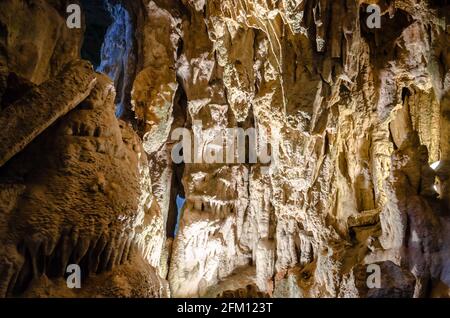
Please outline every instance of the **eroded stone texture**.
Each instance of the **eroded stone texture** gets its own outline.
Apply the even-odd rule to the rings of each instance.
[[[448,51],[450,8],[439,1],[425,0],[372,1],[357,0],[276,0],[272,1],[196,0],[144,0],[127,2],[135,28],[136,72],[130,97],[136,119],[134,127],[142,142],[126,123],[120,127],[113,115],[113,97],[109,96],[110,85],[97,86],[87,101],[59,121],[2,168],[1,208],[0,231],[3,251],[1,255],[2,294],[37,295],[48,289],[51,295],[63,295],[62,282],[50,277],[43,265],[50,258],[60,261],[47,269],[60,269],[68,260],[81,261],[91,275],[84,295],[167,296],[166,278],[174,297],[268,297],[449,297],[450,275],[449,155],[450,55]],[[271,162],[248,163],[208,160],[221,150],[215,143],[215,136],[235,127],[257,131],[256,154],[262,155],[269,141]],[[170,157],[177,141],[170,137],[176,128],[187,128],[202,147],[203,154],[177,166]],[[381,6],[381,29],[370,29],[366,22],[368,4]],[[0,93],[8,91],[10,61],[0,53]],[[381,277],[380,288],[370,289],[367,283],[369,265],[379,266]],[[179,217],[174,206],[174,199],[181,191],[186,200]],[[116,274],[120,275],[104,290],[96,291],[94,286]],[[24,78],[46,77],[30,67]],[[167,229],[175,224],[178,231],[173,239]],[[95,112],[99,105],[107,104],[108,112]],[[42,158],[38,163],[29,162],[28,158]]]
[[[184,208],[179,233],[174,242],[169,280],[173,294],[177,296],[201,296],[212,286],[239,274],[239,267],[256,266],[255,283],[260,291],[286,296],[331,297],[345,296],[340,291],[343,277],[359,266],[391,261],[414,276],[414,292],[411,292],[411,279],[399,296],[425,296],[427,290],[443,279],[444,268],[439,256],[446,250],[440,225],[448,223],[447,190],[434,188],[436,174],[429,164],[446,158],[441,144],[449,141],[442,136],[446,123],[440,113],[447,103],[448,52],[445,18],[449,10],[426,1],[369,2],[379,4],[382,10],[382,29],[370,29],[365,25],[367,1],[191,1],[185,0],[189,15],[183,18],[183,46],[178,62],[178,73],[187,98],[189,121],[202,120],[204,144],[210,142],[214,132],[239,125],[267,131],[274,155],[268,174],[261,173],[260,165],[187,164],[184,177],[187,202]],[[287,282],[289,269],[300,267],[301,279]],[[194,134],[200,135],[200,128],[192,127]],[[353,294],[364,297],[355,289]],[[447,165],[441,162],[440,171]]]
[[[148,165],[139,138],[127,124],[117,120],[114,115],[115,89],[109,79],[103,75],[98,75],[96,86],[84,102],[40,136],[22,152],[2,168],[2,196],[9,197],[8,205],[2,205],[2,227],[9,226],[1,235],[0,267],[2,275],[0,291],[2,295],[15,296],[26,292],[24,296],[86,296],[101,295],[106,296],[151,297],[168,295],[163,283],[151,265],[152,245],[155,228],[161,230],[158,226],[159,209],[149,193]],[[78,290],[69,290],[63,277],[68,264],[80,264],[86,288]]]
[[[139,49],[138,54],[138,70],[132,92],[132,103],[137,118],[143,127],[144,137],[144,147],[148,154],[152,154],[159,150],[168,138],[173,118],[173,104],[178,85],[174,68],[176,57],[176,49],[180,36],[177,26],[181,22],[174,17],[165,8],[159,7],[154,1],[144,2],[141,14],[137,22],[139,32],[137,32]]]
[[[0,137],[0,166],[4,165],[9,159],[19,152],[38,135],[51,125],[60,117],[64,115],[81,103],[90,93],[96,82],[96,77],[91,65],[85,61],[78,61],[69,63],[60,75],[31,90],[28,94],[18,101],[2,110],[0,114],[0,124],[3,128],[3,133]],[[30,110],[30,105],[35,105],[41,107],[32,107]]]

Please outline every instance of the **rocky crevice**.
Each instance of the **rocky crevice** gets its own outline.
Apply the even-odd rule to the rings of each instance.
[[[67,42],[65,29],[57,39],[52,28],[40,35],[56,45],[37,58],[29,57],[29,67],[23,67],[20,47],[39,47],[39,42],[22,34],[24,26],[9,23],[8,12],[24,1],[7,1],[1,4],[0,25],[9,28],[7,34],[19,34],[18,43],[0,40],[0,95],[4,104],[0,117],[11,126],[1,137],[12,151],[1,168],[0,259],[1,295],[19,295],[74,295],[63,287],[63,268],[72,262],[81,263],[87,287],[76,295],[210,297],[449,297],[448,256],[449,196],[448,121],[450,58],[448,51],[450,8],[443,2],[422,0],[374,1],[281,0],[277,1],[188,0],[106,1],[115,20],[107,32],[99,70],[110,76],[96,75],[97,84],[77,85],[52,84],[57,73],[70,78],[70,71],[59,66],[71,60],[80,43]],[[270,163],[249,163],[250,142],[246,144],[247,162],[224,163],[186,162],[176,165],[170,156],[178,141],[170,138],[176,128],[187,128],[207,149],[214,149],[213,138],[230,128],[253,129],[257,132],[256,152],[261,155],[270,144]],[[34,100],[19,125],[14,126],[16,116],[7,109],[19,109],[27,97],[16,95],[21,85],[49,101],[56,92],[66,92],[41,109]],[[378,4],[381,15],[381,29],[370,29],[366,23],[367,5]],[[369,264],[381,268],[381,289],[369,289],[365,283]],[[47,109],[63,109],[50,120],[28,122],[37,110],[47,116]],[[62,17],[50,0],[37,2],[61,23]],[[186,199],[177,224],[176,197],[180,193]],[[27,142],[20,145],[16,126],[27,127]],[[31,6],[21,14],[39,21],[42,17]],[[71,47],[62,54],[59,49],[62,42]],[[120,114],[123,121],[114,116],[116,104]],[[14,72],[20,81],[11,81]],[[176,222],[177,236],[172,234]]]

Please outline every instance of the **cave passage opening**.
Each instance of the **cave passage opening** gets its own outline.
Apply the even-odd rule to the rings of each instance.
[[[182,183],[182,179],[184,172],[184,163],[179,164],[174,164],[173,169],[171,189],[171,195],[166,225],[166,236],[173,238],[177,236],[180,221],[182,216],[182,210],[186,201],[184,188]]]
[[[136,71],[136,43],[134,34],[135,28],[134,16],[123,2],[116,0],[82,0],[81,3],[85,17],[86,30],[81,53],[83,59],[90,60],[97,72],[107,74],[114,83],[116,90],[116,117],[133,121],[134,117],[131,106],[131,93]]]
[[[81,0],[82,11],[84,14],[86,29],[84,35],[84,39],[81,51],[81,57],[86,60],[89,60],[93,65],[96,70],[99,67],[101,62],[101,52],[107,31],[113,22],[113,18],[107,8],[105,0]]]
[[[184,197],[179,194],[178,194],[176,198],[177,214],[175,226],[173,235],[175,238],[178,232],[179,224],[182,212],[182,207],[183,209],[186,200]]]
[[[168,214],[166,224],[166,234],[167,238],[175,238],[178,233],[181,218],[183,217],[183,209],[186,202],[187,198],[183,182],[183,178],[186,166],[184,161],[178,163],[172,162],[172,173],[170,201]],[[179,80],[179,86],[175,98],[173,111],[174,121],[172,128],[190,127],[188,112],[188,101],[186,93],[181,82]],[[181,157],[183,154],[183,149],[181,149]]]

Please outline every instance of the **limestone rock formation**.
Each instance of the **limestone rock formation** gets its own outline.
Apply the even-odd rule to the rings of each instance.
[[[0,138],[1,147],[0,152],[0,167],[26,146],[30,142],[52,124],[61,116],[65,114],[74,108],[84,100],[90,93],[96,82],[96,78],[92,69],[88,63],[79,61],[69,64],[66,70],[59,76],[32,90],[24,97],[3,110],[0,119],[0,123],[3,128],[4,134]],[[30,109],[28,105],[42,105],[42,107],[37,107]]]
[[[115,89],[111,81],[103,75],[98,75],[93,91],[88,85],[60,86],[73,93],[90,95],[76,109],[62,118],[32,142],[20,153],[2,167],[1,191],[2,203],[2,247],[0,251],[1,280],[0,293],[4,296],[28,295],[33,296],[112,296],[159,297],[167,295],[165,285],[147,259],[148,250],[152,248],[152,239],[146,238],[158,224],[159,209],[152,204],[152,198],[149,192],[147,161],[138,137],[126,123],[120,122],[114,116]],[[68,264],[78,264],[87,280],[86,287],[77,292],[68,289],[63,278]],[[37,89],[43,97],[59,93],[51,82],[42,84]],[[72,95],[62,95],[53,99],[63,105],[74,102]],[[71,79],[74,68],[70,68],[62,72],[62,77]],[[20,100],[4,110],[22,105]]]
[[[29,80],[34,83],[39,84],[57,75],[65,64],[79,57],[83,29],[68,29],[66,22],[66,9],[69,4],[79,1],[41,0],[26,1],[6,0],[0,2],[0,46],[2,59],[6,59],[9,71]]]
[[[3,124],[0,177],[0,294],[4,296],[247,297],[450,297],[450,138],[450,6],[446,1],[424,0],[137,0],[105,0],[92,5],[83,1],[84,9],[102,8],[112,18],[104,36],[99,70],[106,76],[86,71],[85,62],[78,62],[84,29],[71,31],[64,26],[65,0],[8,0],[0,3],[0,120]],[[83,274],[83,288],[77,291],[66,288],[64,275],[67,264],[80,264]],[[32,34],[27,28],[41,23],[44,16],[50,20]],[[19,7],[21,13],[12,19]]]
[[[411,271],[415,279],[415,296],[426,296],[426,291],[448,278],[440,260],[447,248],[439,226],[448,222],[447,190],[433,188],[436,174],[428,165],[440,159],[442,172],[446,156],[441,147],[449,141],[440,134],[448,125],[441,115],[446,102],[443,98],[449,88],[446,79],[449,75],[446,19],[449,10],[424,1],[375,2],[382,8],[381,31],[369,29],[365,25],[367,3],[360,1],[276,1],[272,2],[184,1],[191,14],[183,22],[183,42],[178,71],[187,99],[188,124],[201,119],[205,129],[197,133],[206,138],[218,130],[239,125],[268,133],[273,156],[268,173],[261,173],[261,165],[221,165],[187,164],[183,178],[187,201],[183,210],[179,233],[174,242],[169,277],[172,294],[179,296],[201,296],[208,288],[228,279],[245,266],[256,266],[255,282],[260,290],[270,294],[289,277],[284,273],[298,266],[307,282],[298,284],[297,291],[284,296],[341,297],[342,279],[356,268],[373,263],[390,261]],[[406,292],[390,296],[412,296],[409,286]]]

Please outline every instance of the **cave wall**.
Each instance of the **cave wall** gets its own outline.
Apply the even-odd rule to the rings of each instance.
[[[96,86],[75,93],[89,98],[51,125],[1,168],[2,198],[0,273],[7,283],[0,285],[2,295],[104,296],[246,297],[448,297],[450,284],[449,159],[450,55],[450,8],[444,1],[418,0],[377,1],[283,0],[261,1],[207,0],[166,0],[107,1],[114,20],[106,32],[99,70],[112,78],[96,75]],[[0,50],[2,114],[28,100],[20,91],[44,89],[49,79],[67,74],[62,65],[79,57],[84,30],[67,30],[64,25],[64,1],[7,1],[0,3]],[[178,141],[171,136],[184,127],[201,143],[203,155],[218,150],[215,137],[237,127],[256,131],[256,142],[245,149],[263,155],[270,144],[270,162],[240,162],[235,155],[232,163],[194,161],[177,167],[171,158]],[[87,287],[78,293],[66,292],[61,270],[68,261],[83,262]],[[174,221],[175,198],[182,183],[185,201],[174,238],[165,231]],[[381,9],[381,29],[367,28],[367,5],[376,3]],[[367,289],[367,268],[371,263],[380,266],[381,288]],[[44,26],[30,34],[28,20]],[[11,14],[20,7],[20,17],[14,20]],[[41,158],[33,165],[25,164],[30,158]],[[121,109],[121,120],[113,116],[116,109]],[[41,149],[42,143],[56,146]]]
[[[67,29],[65,14],[67,5],[71,3],[77,3],[77,1],[28,1],[5,0],[0,3],[0,47],[2,60],[0,65],[5,65],[12,72],[36,84],[40,84],[53,76],[56,76],[64,65],[79,56],[82,43],[83,29]]]
[[[6,27],[8,37],[1,55],[8,63],[2,70],[5,85],[0,92],[3,107],[0,115],[3,128],[0,170],[0,297],[168,297],[168,284],[159,275],[152,262],[154,254],[151,234],[163,232],[162,226],[158,228],[161,213],[152,194],[148,162],[140,138],[130,124],[115,117],[116,99],[115,84],[108,76],[95,72],[90,62],[79,60],[83,29],[71,31],[66,27],[65,2],[51,1],[6,1],[1,3],[1,25]],[[70,273],[66,271],[71,263],[79,266],[82,280],[82,289],[70,289],[66,281]],[[32,23],[42,23],[41,35],[35,38],[26,27]],[[39,49],[41,55],[35,57],[34,50],[15,50],[21,45]],[[25,17],[12,23],[11,16],[16,9]],[[26,58],[29,53],[29,64],[14,64],[20,58]],[[58,51],[62,46],[67,51]]]
[[[357,276],[360,267],[376,262],[387,271],[386,277],[400,275],[407,284],[405,295],[426,296],[435,286],[448,285],[445,256],[448,250],[443,228],[448,225],[447,170],[445,149],[448,139],[444,135],[448,125],[442,111],[447,107],[448,81],[448,8],[424,1],[369,2],[379,4],[382,10],[382,29],[373,31],[365,26],[365,9],[369,1],[183,1],[185,8],[182,18],[182,46],[178,46],[177,78],[187,98],[186,126],[206,144],[213,144],[213,136],[230,127],[251,127],[269,139],[273,157],[268,169],[260,164],[186,164],[183,179],[187,202],[184,207],[178,236],[174,240],[168,279],[174,296],[202,296],[221,282],[232,281],[236,289],[242,288],[238,277],[250,267],[255,268],[254,280],[260,291],[275,295],[286,295],[283,290],[294,281],[295,295],[314,297],[368,296]],[[394,295],[393,287],[387,283],[380,295]],[[436,171],[430,168],[430,163],[441,161]],[[193,123],[199,119],[203,127],[195,127]],[[412,290],[409,272],[415,277]],[[264,145],[260,142],[256,146],[259,152]]]

